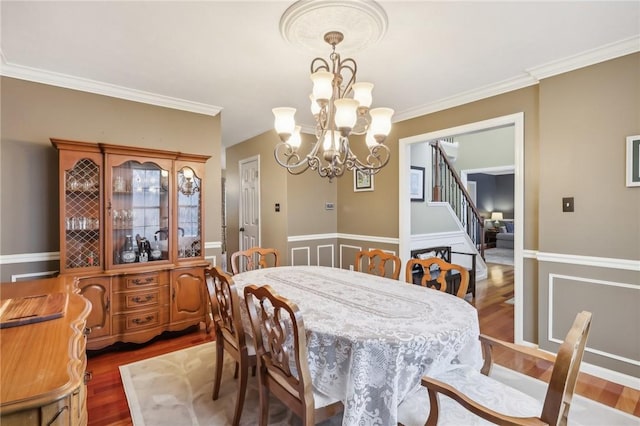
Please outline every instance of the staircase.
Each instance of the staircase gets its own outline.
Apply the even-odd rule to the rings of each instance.
[[[457,172],[449,159],[445,150],[439,141],[431,141],[430,144],[432,148],[432,180],[433,186],[432,191],[432,201],[441,202],[447,202],[451,207],[481,256],[484,260],[484,220],[480,215],[468,192],[464,186]]]

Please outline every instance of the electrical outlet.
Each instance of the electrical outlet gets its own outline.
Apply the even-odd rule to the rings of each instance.
[[[354,270],[354,266],[352,265],[350,265],[349,268],[350,271],[353,271]]]

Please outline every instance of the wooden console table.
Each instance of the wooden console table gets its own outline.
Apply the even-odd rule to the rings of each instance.
[[[60,277],[40,280],[0,284],[0,295],[2,300],[49,294],[64,293],[69,296],[62,317],[0,329],[0,368],[2,372],[2,382],[0,388],[0,422],[3,426],[58,425],[87,425],[86,396],[86,386],[85,323],[90,311],[90,303],[77,293],[77,281],[71,278]]]

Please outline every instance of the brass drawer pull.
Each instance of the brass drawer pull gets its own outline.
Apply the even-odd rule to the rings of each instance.
[[[139,278],[131,280],[134,285],[143,285],[152,283],[155,279],[155,277],[148,277],[144,279],[139,279]]]
[[[154,316],[153,315],[149,315],[143,319],[140,318],[136,318],[131,321],[137,325],[142,325],[151,322],[154,318]]]
[[[91,372],[85,372],[84,375],[84,382],[85,386],[89,381],[91,381],[93,377]]]
[[[146,295],[144,298],[139,296],[134,297],[132,300],[136,303],[146,303],[152,300],[154,296],[150,295]]]

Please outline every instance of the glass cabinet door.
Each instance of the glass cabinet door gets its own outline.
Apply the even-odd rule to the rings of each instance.
[[[62,269],[67,270],[71,269],[100,267],[101,252],[100,229],[100,168],[92,159],[82,158],[70,169],[64,171],[64,235],[65,241],[61,246],[64,251],[63,255],[64,263]]]
[[[112,265],[119,265],[169,260],[169,217],[170,213],[169,194],[169,165],[164,169],[156,163],[129,160],[111,168],[111,190],[110,207],[111,233]]]
[[[178,234],[178,258],[182,259],[202,256],[201,229],[201,189],[202,180],[191,167],[185,166],[177,171],[177,212]]]

